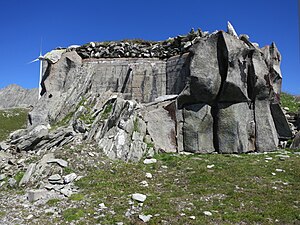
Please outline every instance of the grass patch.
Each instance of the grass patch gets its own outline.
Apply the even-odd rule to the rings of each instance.
[[[64,175],[65,173],[66,175],[74,172],[74,170],[73,169],[69,167],[67,167],[63,168]]]
[[[14,176],[14,178],[17,182],[17,184],[19,184],[25,173],[26,172],[20,171]]]
[[[74,115],[75,112],[71,112],[69,113],[61,120],[51,125],[51,130],[55,130],[60,127],[67,126]]]
[[[63,217],[66,221],[70,221],[69,222],[74,220],[78,220],[85,215],[84,211],[82,209],[76,208],[68,208],[70,209],[66,209],[63,213]]]
[[[5,216],[7,214],[5,212],[1,211],[0,212],[0,218]]]
[[[287,107],[289,108],[289,112],[298,113],[300,109],[300,101],[297,100],[293,95],[286,93],[282,92],[280,98],[282,107]]]
[[[273,153],[266,154],[254,155],[242,155],[238,157],[231,155],[220,155],[216,154],[206,155],[193,155],[187,156],[168,154],[160,154],[155,156],[159,162],[155,164],[145,165],[141,162],[136,164],[117,161],[106,164],[100,169],[91,168],[87,175],[75,183],[81,189],[81,193],[86,197],[79,202],[85,205],[84,210],[93,210],[103,201],[109,210],[113,210],[114,214],[107,213],[104,217],[85,217],[85,221],[90,224],[100,223],[105,224],[112,224],[121,221],[125,224],[139,224],[138,213],[126,218],[125,213],[131,207],[128,202],[132,193],[139,193],[146,194],[147,198],[140,212],[144,214],[159,215],[153,216],[148,224],[235,224],[239,223],[248,224],[298,224],[300,217],[300,202],[298,197],[300,189],[300,156],[290,153],[290,158],[282,160]],[[144,187],[139,184],[142,180],[147,180],[149,187]],[[152,179],[145,178],[146,171],[154,175]],[[204,211],[211,211],[213,216],[204,216]],[[272,157],[273,159],[266,162],[265,157]],[[206,166],[212,164],[216,165],[210,169]],[[191,220],[189,216],[195,216],[196,220]],[[282,172],[275,171],[282,168]]]
[[[80,106],[84,106],[88,109],[88,113],[80,116],[79,118],[81,118],[84,122],[88,123],[92,123],[92,119],[90,114],[92,106],[85,106],[87,101],[84,97],[77,105],[75,110],[69,113],[61,120],[53,123],[52,126],[51,130],[54,130],[60,127],[67,126],[73,117],[75,113],[79,108]]]
[[[110,104],[107,104],[101,116],[101,119],[104,120],[108,119],[109,116],[112,111],[113,107],[112,103],[108,103]]]
[[[134,127],[133,131],[136,132],[140,132],[139,129],[139,122],[137,116],[134,121]]]
[[[84,195],[79,193],[75,194],[72,194],[69,198],[70,200],[75,201],[80,201],[84,199]]]
[[[15,131],[16,130],[26,128],[27,125],[28,111],[27,109],[6,109],[4,110],[0,110],[0,141],[6,140],[11,132]]]
[[[148,149],[153,148],[154,148],[154,143],[150,142],[152,143],[146,143]]]
[[[59,201],[60,203],[61,199],[54,199],[56,198],[48,200],[46,204],[52,207],[53,206],[55,206]]]

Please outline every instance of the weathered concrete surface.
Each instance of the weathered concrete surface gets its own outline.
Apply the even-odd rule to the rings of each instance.
[[[166,93],[167,95],[176,94],[180,94],[184,88],[190,74],[189,65],[190,61],[190,57],[188,53],[186,53],[183,55],[175,56],[168,59],[166,65]]]
[[[130,99],[140,102],[151,102],[157,97],[166,94],[166,63],[165,61],[153,58],[147,59],[122,58],[120,59],[100,59],[84,60],[80,73],[84,74],[87,73],[92,73],[90,80],[91,86],[90,91],[94,93],[102,93],[109,90],[123,93]]]

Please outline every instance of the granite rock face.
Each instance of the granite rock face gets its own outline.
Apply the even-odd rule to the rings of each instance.
[[[202,153],[210,153],[215,151],[213,139],[214,135],[213,134],[213,118],[211,114],[211,107],[206,104],[197,104],[193,105],[189,105],[183,109],[183,129],[182,129],[184,144],[184,150],[189,152]]]
[[[80,138],[84,141],[95,143],[109,158],[130,161],[138,161],[144,156],[150,156],[157,152],[176,152],[185,151],[199,153],[233,153],[260,152],[276,150],[279,139],[289,139],[292,135],[286,120],[282,115],[279,103],[282,76],[280,70],[281,57],[274,43],[261,49],[255,44],[250,42],[247,35],[238,36],[232,25],[228,23],[228,32],[218,31],[211,34],[193,30],[187,35],[175,37],[161,42],[131,41],[107,42],[92,42],[85,45],[61,50],[55,60],[45,59],[43,65],[43,73],[41,98],[30,113],[30,130],[35,130],[37,126],[45,128],[61,126],[65,128],[54,129],[34,135],[27,134],[9,141],[7,145],[16,146],[21,151],[37,150],[43,147],[49,149],[67,144]]]
[[[34,106],[38,100],[38,90],[37,88],[33,89],[25,89],[17,85],[10,85],[2,89],[0,89],[0,109],[11,108],[25,108],[30,106]]]

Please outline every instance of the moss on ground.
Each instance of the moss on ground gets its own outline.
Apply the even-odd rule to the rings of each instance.
[[[68,224],[72,221],[76,224],[115,224],[120,221],[126,224],[143,224],[137,215],[148,214],[154,215],[147,224],[294,224],[298,224],[300,220],[300,203],[299,198],[300,188],[300,155],[290,152],[282,152],[259,154],[225,155],[214,154],[200,155],[193,154],[189,155],[163,154],[156,155],[157,163],[146,165],[141,162],[137,163],[127,163],[120,161],[113,161],[101,156],[91,163],[84,166],[84,172],[75,169],[75,173],[85,176],[74,183],[80,191],[70,196],[68,200],[49,200],[46,204],[51,207],[60,208],[61,216],[47,214],[39,215],[38,221],[41,225],[45,223],[58,224]],[[141,193],[146,195],[147,197],[140,211],[128,217],[124,215],[132,206],[130,202],[132,193]],[[80,145],[83,155],[76,155],[76,164],[80,163],[81,158],[86,154]],[[149,187],[143,187],[140,181],[147,181]],[[145,178],[147,172],[153,175],[152,179]],[[212,212],[212,216],[205,216],[204,211]],[[38,220],[32,220],[27,224],[35,224]],[[100,203],[104,203],[107,208],[101,208]],[[285,153],[288,157],[281,157],[281,155]],[[137,207],[138,203],[134,201],[133,205]],[[5,210],[0,206],[0,212]]]
[[[19,109],[15,108],[17,109],[10,109],[0,110],[0,141],[7,139],[10,133],[16,130],[26,128],[27,125],[28,111],[27,109]]]

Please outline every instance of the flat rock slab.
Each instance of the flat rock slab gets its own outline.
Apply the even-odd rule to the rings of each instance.
[[[273,151],[277,149],[278,143],[278,137],[274,122],[271,113],[270,106],[270,102],[267,100],[256,100],[255,105],[255,111],[256,133],[256,147],[258,152],[264,152]]]
[[[139,219],[140,219],[145,223],[149,222],[152,217],[152,215],[145,215],[141,214],[140,216],[139,214]]]
[[[60,166],[63,167],[67,167],[68,166],[68,162],[62,159],[51,159],[46,162],[48,163],[56,163]]]
[[[162,108],[157,108],[159,109],[156,109],[146,113],[145,117],[145,121],[147,121],[147,128],[149,133],[153,140],[156,149],[162,149],[166,152],[176,152],[177,147],[176,146],[176,139],[175,122],[170,116],[168,111]]]
[[[183,127],[184,149],[186,151],[196,153],[211,153],[215,151],[213,143],[213,118],[211,114],[211,107],[206,104],[195,104],[185,107],[183,110],[183,116],[184,120]]]
[[[149,159],[146,159],[142,162],[145,164],[153,164],[157,162],[157,160],[153,158]]]
[[[137,193],[133,194],[132,195],[132,199],[140,202],[144,202],[146,200],[147,196],[143,194]]]
[[[219,107],[217,126],[217,135],[219,152],[224,153],[243,153],[248,152],[255,151],[255,126],[254,115],[253,110],[249,109],[248,103],[243,102],[236,104],[227,104],[223,103],[218,105]]]
[[[67,184],[73,182],[77,177],[78,176],[74,173],[70,173],[72,174],[69,174],[63,177],[64,183]]]
[[[28,167],[26,171],[19,184],[19,186],[20,186],[29,182],[31,175],[34,173],[36,165],[35,163],[31,163]]]
[[[28,191],[27,196],[28,201],[33,202],[43,198],[46,197],[47,193],[47,191],[43,189],[38,189],[36,190],[32,190]]]
[[[63,184],[64,182],[62,178],[59,174],[55,174],[51,176],[48,178],[49,183],[54,184]]]

